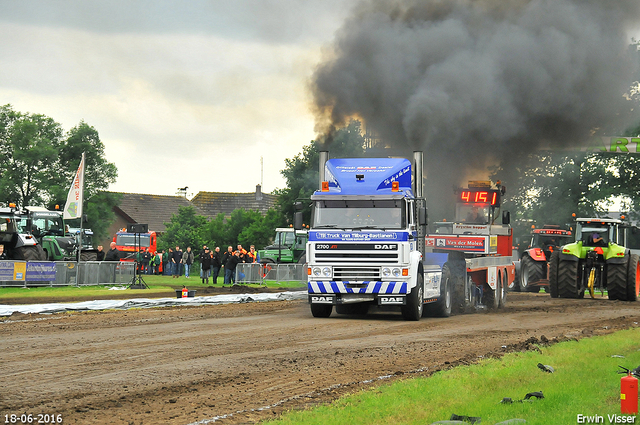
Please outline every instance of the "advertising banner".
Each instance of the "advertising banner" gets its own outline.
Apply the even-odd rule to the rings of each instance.
[[[0,261],[0,281],[25,281],[26,263],[24,262],[4,261]]]
[[[26,281],[56,281],[56,266],[55,262],[28,262],[26,268]]]
[[[444,236],[432,237],[426,237],[426,246],[430,248],[470,252],[485,253],[489,253],[489,236]]]

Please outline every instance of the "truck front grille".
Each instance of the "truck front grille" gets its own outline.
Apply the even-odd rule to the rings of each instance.
[[[333,279],[336,281],[363,281],[380,280],[380,267],[333,267]]]

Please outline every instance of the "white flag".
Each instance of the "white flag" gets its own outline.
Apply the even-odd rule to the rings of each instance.
[[[82,214],[83,195],[84,163],[84,152],[81,161],[69,191],[63,214],[63,219],[70,219],[81,218]]]

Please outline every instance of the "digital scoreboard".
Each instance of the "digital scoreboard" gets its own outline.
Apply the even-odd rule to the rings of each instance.
[[[460,191],[458,198],[458,202],[462,203],[475,204],[487,205],[495,207],[500,207],[500,202],[501,194],[499,190],[495,189],[464,189]]]

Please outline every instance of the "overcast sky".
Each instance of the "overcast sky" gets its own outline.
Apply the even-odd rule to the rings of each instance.
[[[194,195],[199,191],[252,192],[261,181],[261,156],[263,160],[263,191],[270,192],[286,185],[279,172],[285,167],[284,159],[295,157],[315,136],[313,118],[309,110],[308,79],[321,58],[322,51],[332,40],[355,0],[199,0],[179,1],[157,0],[98,1],[90,0],[0,0],[0,104],[11,104],[17,111],[48,115],[68,130],[83,120],[96,128],[105,147],[107,159],[118,167],[118,180],[109,190],[136,193],[174,195],[179,187],[189,186],[188,193]]]

